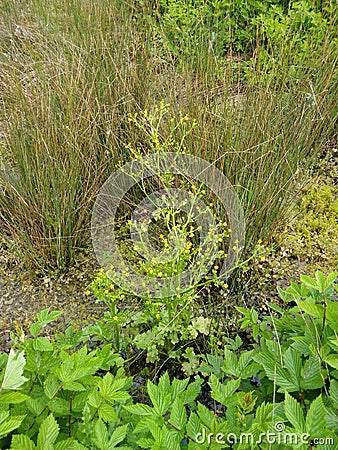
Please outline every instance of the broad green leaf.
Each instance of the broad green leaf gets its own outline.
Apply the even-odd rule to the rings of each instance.
[[[48,402],[49,411],[50,410],[55,416],[59,416],[64,417],[69,415],[70,408],[69,399],[68,401],[62,398],[57,397]]]
[[[169,393],[171,389],[170,385],[170,381],[169,377],[168,372],[165,372],[160,378],[158,382],[158,386],[161,391],[166,394],[168,394]]]
[[[37,445],[40,450],[53,450],[53,445],[57,438],[59,433],[59,426],[57,422],[51,413],[42,423],[40,426],[38,435],[37,440]]]
[[[94,429],[94,442],[97,447],[101,450],[107,450],[108,448],[108,433],[107,428],[103,421],[100,419],[98,419],[95,424]]]
[[[195,381],[191,383],[189,383],[188,387],[184,391],[177,394],[183,404],[189,404],[193,402],[199,394],[201,390],[202,380],[201,378],[197,377],[196,377]]]
[[[209,384],[212,390],[211,395],[213,399],[224,405],[228,405],[231,400],[231,397],[236,391],[239,387],[242,379],[232,380],[227,381],[223,384],[219,382],[215,375],[211,374],[209,381]]]
[[[308,287],[312,289],[319,290],[320,290],[320,288],[316,280],[312,278],[309,276],[305,275],[301,275],[300,278],[301,281]]]
[[[171,412],[169,421],[171,425],[173,425],[176,429],[180,430],[183,429],[187,421],[185,405],[184,407],[183,403],[178,399],[180,398],[176,398],[173,404]]]
[[[24,357],[24,351],[16,354],[11,348],[8,358],[4,376],[0,390],[7,389],[15,390],[27,381],[29,380],[22,376],[24,369],[26,361]]]
[[[331,354],[327,356],[326,355],[325,362],[336,369],[338,369],[338,354]]]
[[[182,434],[175,430],[166,428],[164,431],[164,435],[163,444],[164,448],[172,450],[181,450],[181,448],[180,443],[182,439]]]
[[[141,438],[136,442],[139,447],[143,449],[151,448],[155,445],[155,441],[153,439],[149,438]]]
[[[18,428],[21,424],[24,419],[25,419],[26,415],[8,417],[10,413],[6,414],[8,418],[5,420],[0,421],[0,438],[4,437],[10,433],[12,431]]]
[[[325,291],[326,285],[326,281],[325,276],[321,271],[317,270],[315,274],[315,277],[320,291],[323,292]]]
[[[287,393],[289,392],[285,392],[285,414],[286,416],[293,426],[297,431],[304,432],[305,427],[305,423],[304,414],[302,409],[300,405],[292,396]]]
[[[188,378],[181,380],[174,378],[174,379],[172,382],[171,390],[172,396],[172,400],[174,400],[178,394],[179,394],[185,390],[188,385],[189,388],[191,385],[190,383],[189,385],[189,380]]]
[[[61,441],[55,444],[54,449],[55,450],[88,450],[88,448],[84,446],[77,441],[71,438],[69,438],[69,439]]]
[[[33,441],[30,440],[28,436],[21,434],[17,435],[13,435],[11,445],[11,450],[36,450],[36,447]]]
[[[37,316],[37,323],[41,326],[43,327],[49,323],[57,319],[63,313],[60,311],[55,311],[49,312],[49,308],[47,308],[38,313]]]
[[[338,408],[338,383],[336,380],[332,379],[330,385],[330,396],[334,405]]]
[[[42,398],[41,397],[35,398],[29,397],[31,398],[27,399],[26,403],[28,410],[34,414],[35,415],[40,415],[46,406],[47,404],[47,402]]]
[[[118,444],[124,440],[126,436],[128,427],[128,423],[127,425],[120,426],[115,429],[109,441],[109,449],[111,449],[117,446],[117,444]]]
[[[214,414],[206,407],[200,403],[198,403],[197,413],[199,418],[207,428],[210,428],[215,418]]]
[[[134,405],[127,405],[122,407],[131,413],[142,416],[151,416],[155,415],[155,413],[154,409],[150,407],[151,406],[144,404],[138,403]]]
[[[43,337],[38,337],[33,340],[33,346],[34,350],[41,351],[53,351],[53,346],[49,340],[47,338]]]
[[[327,305],[326,316],[327,321],[334,331],[338,332],[338,302],[333,302]]]
[[[115,410],[113,407],[106,403],[104,403],[99,407],[98,412],[98,414],[100,418],[106,422],[117,422],[118,420],[118,418]]]
[[[338,276],[338,272],[331,272],[326,279],[325,287],[325,291],[327,289],[334,283]]]
[[[302,360],[298,351],[292,348],[288,348],[288,350],[283,354],[283,358],[285,366],[289,374],[289,378],[295,386],[300,387],[301,381]]]
[[[316,389],[322,387],[324,383],[323,378],[321,372],[321,362],[319,356],[316,354],[311,356],[305,361],[302,372],[301,387],[306,390]]]
[[[322,305],[318,305],[305,300],[297,302],[298,307],[299,305],[300,310],[306,313],[310,316],[316,318],[323,318],[324,314],[324,309]]]
[[[46,395],[49,399],[52,399],[60,389],[62,385],[60,381],[53,374],[49,374],[51,375],[48,375],[44,382],[44,391]]]
[[[310,434],[313,437],[317,437],[321,435],[326,426],[326,410],[322,400],[322,396],[320,394],[311,404],[306,417],[306,432]]]
[[[197,436],[202,432],[203,425],[200,420],[196,413],[192,412],[189,418],[186,429],[188,436],[195,441]]]
[[[29,396],[20,392],[15,391],[11,392],[2,392],[4,391],[0,392],[0,405],[9,404],[14,404],[21,403],[30,398],[29,397]]]
[[[160,389],[154,384],[150,381],[148,381],[147,386],[148,393],[154,407],[155,412],[159,415],[161,415],[161,416],[167,412],[169,406],[171,401],[171,397],[170,393],[166,395],[160,391]]]

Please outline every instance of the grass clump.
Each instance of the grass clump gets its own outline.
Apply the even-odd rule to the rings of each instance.
[[[41,270],[63,269],[72,262],[77,249],[88,245],[91,208],[95,197],[102,184],[117,166],[133,157],[129,149],[136,148],[146,154],[152,146],[148,133],[152,125],[147,121],[143,130],[128,119],[145,110],[154,111],[161,99],[171,104],[172,114],[192,117],[198,125],[185,136],[184,145],[186,150],[215,164],[223,171],[237,191],[245,213],[247,232],[246,249],[249,254],[259,237],[266,239],[283,216],[288,200],[288,192],[300,183],[302,170],[315,158],[317,150],[332,136],[336,115],[334,96],[337,80],[334,70],[337,53],[332,34],[307,36],[308,53],[296,50],[293,38],[286,31],[278,46],[267,36],[267,43],[255,41],[253,54],[249,54],[247,42],[240,62],[245,62],[245,72],[232,57],[231,45],[223,45],[223,51],[215,55],[197,32],[194,56],[190,61],[185,52],[175,53],[171,47],[161,45],[150,29],[147,5],[140,2],[132,5],[106,0],[69,3],[59,0],[45,2],[39,1],[25,1],[21,6],[12,1],[3,2],[0,8],[4,18],[0,31],[4,37],[0,56],[2,126],[5,137],[1,142],[2,171],[0,177],[4,194],[0,197],[0,216],[3,233],[16,242],[18,251],[29,267]],[[166,114],[156,126],[159,145],[164,145],[172,132],[171,114]],[[169,13],[160,11],[156,18],[159,29],[168,25]],[[179,143],[186,130],[176,128],[172,138]],[[202,22],[212,32],[210,20]],[[327,30],[331,30],[331,19],[326,19]],[[292,20],[283,25],[289,30]]]

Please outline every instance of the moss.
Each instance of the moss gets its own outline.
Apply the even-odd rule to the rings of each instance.
[[[297,207],[297,216],[286,228],[282,233],[275,238],[276,243],[280,248],[282,255],[287,253],[291,261],[305,262],[322,269],[332,270],[337,266],[338,250],[338,205],[337,190],[334,186],[328,185],[321,185],[317,182],[309,187],[298,202]]]
[[[241,295],[247,305],[255,305],[263,309],[266,308],[266,301],[280,301],[276,288],[277,284],[284,288],[292,281],[298,279],[301,274],[314,275],[316,270],[320,270],[326,274],[336,269],[338,265],[338,189],[333,179],[321,177],[315,179],[302,193],[295,205],[292,217],[287,225],[277,230],[270,242],[266,244],[267,255],[263,258],[258,258],[250,263],[250,268],[242,274],[241,284],[243,288]]]

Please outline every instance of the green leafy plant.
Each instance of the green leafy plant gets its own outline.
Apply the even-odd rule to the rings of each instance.
[[[319,271],[314,279],[303,275],[300,285],[293,283],[285,291],[279,290],[282,299],[291,306],[284,309],[270,303],[271,314],[263,318],[249,310],[239,309],[245,315],[241,323],[243,328],[249,328],[264,320],[264,334],[259,329],[252,349],[244,349],[243,341],[237,338],[226,342],[223,355],[208,355],[199,369],[202,375],[184,379],[170,378],[166,371],[155,383],[149,379],[146,385],[146,397],[133,402],[130,393],[132,379],[124,374],[122,357],[113,352],[110,343],[88,351],[88,340],[95,338],[88,328],[77,334],[71,330],[48,339],[45,327],[60,314],[43,310],[31,328],[31,337],[13,335],[13,347],[9,354],[0,354],[0,446],[5,449],[103,450],[116,448],[127,449],[243,449],[269,449],[273,440],[275,449],[312,449],[312,442],[320,442],[323,448],[337,448],[338,430],[338,353],[337,326],[338,304],[335,298],[337,290],[337,272],[326,277]]]

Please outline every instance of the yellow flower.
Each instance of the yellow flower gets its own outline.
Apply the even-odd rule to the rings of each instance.
[[[160,314],[158,312],[156,315],[157,320],[158,319],[160,319]]]
[[[258,244],[262,244],[262,240],[260,238],[258,241]]]
[[[91,296],[91,291],[87,290],[86,292],[85,290],[85,295],[89,296],[90,294]]]
[[[125,297],[125,295],[123,293],[120,297],[120,299],[124,299]]]
[[[218,240],[219,242],[223,242],[223,238],[221,236]]]
[[[118,316],[115,315],[113,318],[114,321],[118,321]]]
[[[221,346],[222,344],[221,340],[220,342],[219,340],[217,343],[218,346]]]
[[[217,266],[214,266],[214,269],[217,270],[219,269],[219,266],[215,265]]]
[[[107,290],[106,288],[104,291],[105,294],[108,294],[109,292],[108,288]]]
[[[162,277],[163,276],[163,272],[159,272],[157,275],[158,277]]]
[[[164,239],[164,235],[161,233],[159,236],[160,239]]]
[[[100,268],[99,273],[104,273],[104,269],[102,268]]]
[[[114,284],[111,284],[110,287],[111,290],[114,290],[115,288]]]
[[[228,284],[226,283],[222,286],[226,289],[228,288]]]

